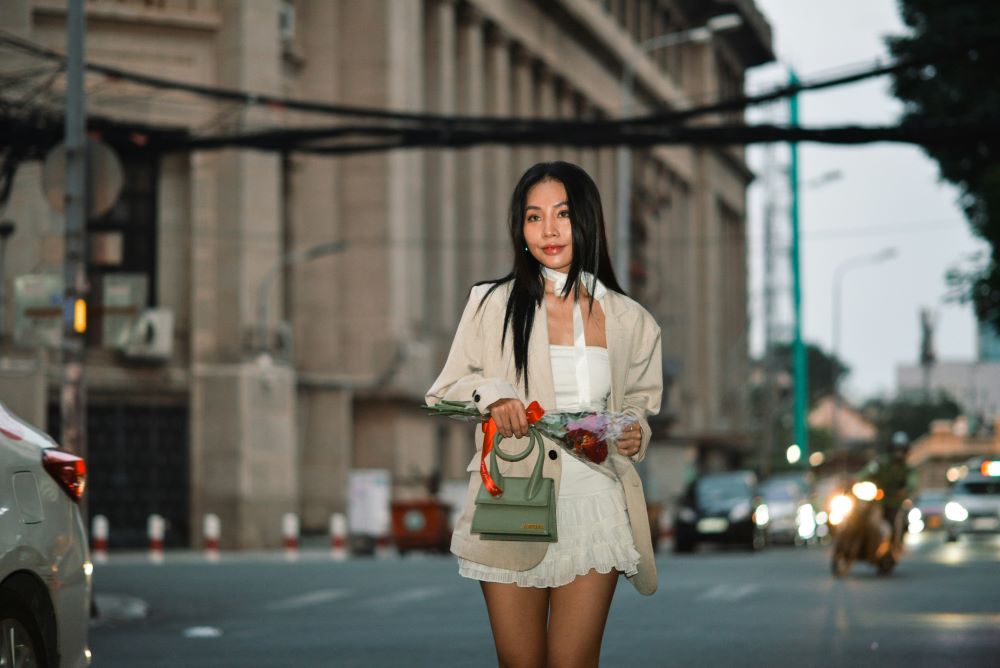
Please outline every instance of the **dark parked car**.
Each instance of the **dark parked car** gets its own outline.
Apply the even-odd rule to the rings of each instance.
[[[756,475],[750,471],[728,472],[707,474],[692,482],[680,500],[674,524],[675,535],[674,548],[676,552],[690,552],[701,542],[737,544],[751,550],[762,549],[767,542],[768,510],[758,492],[758,483]]]

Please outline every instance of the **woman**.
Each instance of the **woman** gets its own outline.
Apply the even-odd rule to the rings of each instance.
[[[651,435],[646,417],[659,412],[662,390],[659,328],[645,310],[622,293],[611,268],[599,193],[591,178],[579,167],[563,162],[534,164],[521,178],[512,195],[509,220],[515,258],[513,270],[507,277],[474,285],[443,370],[426,396],[428,404],[443,400],[473,400],[482,413],[490,412],[504,439],[523,439],[529,430],[524,406],[536,399],[546,411],[608,410],[633,415],[639,422],[614,443],[622,457],[611,458],[620,480],[612,480],[546,442],[543,474],[556,485],[558,541],[553,543],[484,540],[470,532],[475,497],[481,485],[478,451],[468,468],[472,473],[463,511],[453,534],[451,550],[458,556],[461,575],[481,581],[500,666],[597,666],[608,611],[620,572],[625,574],[643,595],[656,590],[656,573],[643,492],[632,462],[641,460]],[[537,458],[533,455],[508,465],[504,475],[528,476]],[[501,441],[506,452],[521,452],[528,441]]]

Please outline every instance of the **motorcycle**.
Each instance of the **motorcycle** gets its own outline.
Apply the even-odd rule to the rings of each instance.
[[[863,560],[874,565],[880,575],[889,575],[898,563],[902,553],[903,519],[906,515],[907,506],[910,502],[906,501],[903,508],[897,513],[892,524],[885,518],[881,503],[885,493],[870,481],[854,483],[849,495],[845,494],[835,499],[837,506],[843,513],[835,538],[831,566],[834,577],[846,577],[854,561]]]

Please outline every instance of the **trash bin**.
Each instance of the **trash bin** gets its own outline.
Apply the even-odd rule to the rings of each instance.
[[[449,551],[452,529],[449,522],[450,506],[434,498],[417,500],[395,501],[391,502],[391,519],[393,540],[401,556],[411,550],[424,550],[445,553]]]

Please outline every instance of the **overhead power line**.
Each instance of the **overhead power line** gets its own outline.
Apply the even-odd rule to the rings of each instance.
[[[878,142],[900,142],[928,146],[944,143],[974,143],[1000,140],[1000,119],[952,119],[945,123],[868,127],[857,126],[812,128],[736,124],[691,126],[683,122],[701,114],[728,112],[771,101],[798,92],[837,86],[933,62],[929,59],[885,63],[776,89],[760,95],[739,97],[685,110],[665,112],[637,119],[605,121],[445,116],[306,101],[175,81],[92,63],[86,64],[88,70],[162,90],[174,90],[245,105],[266,105],[372,121],[368,123],[314,127],[278,127],[265,130],[200,136],[187,130],[92,116],[91,129],[101,132],[108,143],[133,145],[156,151],[209,150],[231,147],[325,155],[341,155],[409,148],[461,148],[487,144],[520,145],[558,145],[588,147],[674,145],[740,145],[789,141],[855,144]],[[0,142],[25,159],[60,141],[63,127],[60,111],[0,97]],[[0,45],[61,63],[65,61],[64,55],[0,30]],[[940,53],[938,59],[966,53],[976,45],[964,45]]]
[[[780,86],[760,94],[749,96],[743,95],[683,110],[672,110],[626,120],[580,121],[484,116],[460,116],[396,111],[378,108],[310,101],[227,88],[189,83],[139,73],[117,67],[89,62],[84,65],[88,71],[161,89],[169,89],[249,105],[258,105],[346,117],[436,124],[469,123],[489,125],[528,124],[539,127],[549,127],[576,124],[589,127],[656,124],[682,121],[702,115],[737,110],[769,102],[798,93],[848,84],[914,67],[919,67],[960,56],[977,47],[976,43],[955,46],[925,58],[903,58],[888,63],[878,60],[842,74],[811,80],[806,79],[795,85]],[[65,55],[0,29],[0,44],[42,58],[64,63]]]

